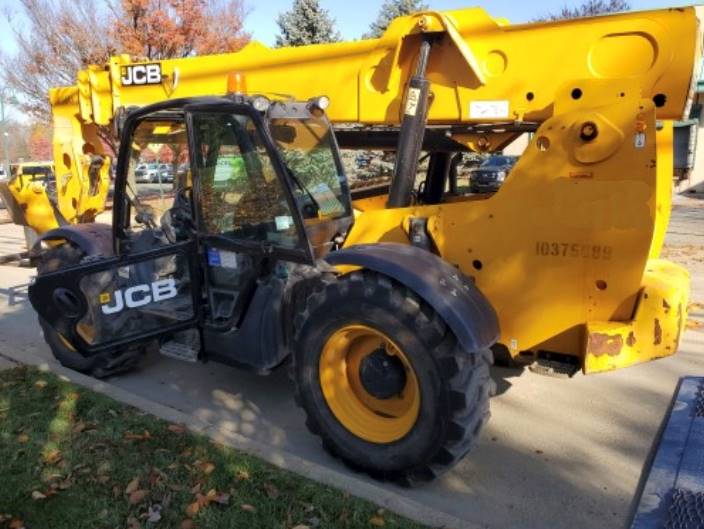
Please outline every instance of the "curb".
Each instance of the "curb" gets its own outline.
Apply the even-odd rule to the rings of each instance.
[[[62,378],[167,421],[182,424],[190,431],[208,436],[214,441],[262,459],[279,468],[287,470],[369,501],[383,508],[415,521],[432,527],[466,529],[479,529],[479,526],[405,497],[402,493],[402,489],[394,490],[375,482],[368,481],[310,461],[274,446],[263,444],[236,433],[222,431],[217,426],[170,407],[149,400],[107,383],[66,368],[35,354],[24,352],[20,358],[4,353],[0,353],[0,360],[4,359],[14,364],[32,365],[55,374]]]

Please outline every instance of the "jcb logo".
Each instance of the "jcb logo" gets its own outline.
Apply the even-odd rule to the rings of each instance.
[[[100,295],[101,308],[104,314],[109,315],[122,311],[125,307],[130,308],[137,308],[153,302],[158,302],[173,298],[177,295],[176,283],[174,279],[170,278],[157,281],[150,284],[142,284],[133,286],[123,290],[117,290],[114,294],[113,304],[110,304],[111,296],[108,292]]]
[[[122,67],[121,72],[122,73],[121,82],[123,86],[140,85],[159,84],[162,80],[161,65],[158,63],[154,63],[150,64],[141,64]]]

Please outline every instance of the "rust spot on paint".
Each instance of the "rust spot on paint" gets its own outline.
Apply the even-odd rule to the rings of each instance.
[[[663,307],[666,314],[669,313],[670,308],[671,308],[667,301],[668,300],[663,299]]]
[[[605,354],[611,356],[616,356],[621,352],[623,345],[623,337],[620,335],[612,335],[601,333],[593,333],[589,335],[588,346],[589,351],[595,356],[601,356]]]
[[[630,347],[633,347],[636,343],[637,340],[636,339],[633,331],[631,331],[628,336],[626,340],[626,344]]]
[[[655,318],[654,323],[654,345],[660,345],[662,342],[662,329],[658,318]]]

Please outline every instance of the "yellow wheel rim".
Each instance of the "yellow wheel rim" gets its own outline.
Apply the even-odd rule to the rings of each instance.
[[[401,349],[384,334],[370,327],[362,325],[348,325],[333,333],[324,346],[319,361],[319,377],[323,395],[331,411],[345,428],[358,437],[370,442],[382,444],[397,441],[410,432],[418,417],[420,406],[420,391],[415,373],[408,359]],[[381,399],[375,397],[366,390],[360,378],[360,367],[363,359],[381,348],[388,356],[394,356],[400,360],[405,372],[405,384],[400,393],[389,398]]]

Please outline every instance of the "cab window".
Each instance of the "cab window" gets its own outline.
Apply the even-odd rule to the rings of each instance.
[[[263,141],[251,117],[244,115],[220,113],[198,113],[193,116],[196,168],[199,180],[203,228],[209,235],[219,235],[235,239],[272,243],[283,247],[294,248],[300,246],[292,212],[287,201],[285,192],[272,164]]]

